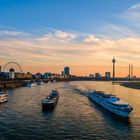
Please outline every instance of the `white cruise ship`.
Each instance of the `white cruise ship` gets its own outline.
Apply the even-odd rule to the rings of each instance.
[[[91,91],[88,93],[88,97],[92,100],[97,103],[103,107],[107,110],[122,117],[128,117],[130,113],[133,109],[129,104],[124,102],[120,101],[121,100],[114,95],[110,94],[105,94],[105,93],[101,91],[98,91],[94,90],[96,91]]]
[[[0,103],[2,103],[8,100],[8,96],[7,96],[6,92],[5,92],[2,90],[0,90]]]

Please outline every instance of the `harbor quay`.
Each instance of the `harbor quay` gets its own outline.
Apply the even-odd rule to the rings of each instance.
[[[27,85],[27,83],[37,82],[39,82],[37,81],[46,83],[50,80],[42,79],[35,79],[23,80],[19,79],[21,80],[17,79],[11,79],[9,80],[0,80],[0,89],[11,89],[21,87],[23,87]],[[52,80],[51,82],[53,82]]]
[[[23,87],[27,85],[27,83],[38,82],[42,82],[46,83],[51,82],[61,82],[76,81],[91,81],[94,79],[80,77],[78,78],[60,78],[56,79],[58,78],[54,79],[27,79],[29,80],[22,79],[11,79],[7,80],[7,79],[0,80],[0,88],[3,89],[11,89],[21,87]]]
[[[111,82],[111,80],[107,80],[101,79],[103,80],[97,80],[85,77],[81,77],[77,78],[71,78],[67,79],[69,78],[65,79],[61,78],[57,79],[31,79],[25,80],[21,79],[23,80],[16,79],[4,80],[0,80],[0,89],[11,89],[21,87],[23,87],[27,85],[27,83],[36,82],[42,82],[46,83],[51,82],[51,83],[56,82],[62,82],[77,81],[96,81],[100,82],[105,81]],[[135,82],[130,82],[125,79],[121,78],[118,79],[117,78],[114,84],[120,84],[118,85],[129,87],[129,88],[140,89],[139,87],[140,83],[139,80],[133,81]]]

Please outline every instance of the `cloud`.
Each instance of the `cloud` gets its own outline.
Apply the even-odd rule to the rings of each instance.
[[[105,25],[102,27],[102,33],[104,36],[104,38],[117,39],[119,39],[129,37],[138,37],[140,36],[139,31],[138,29],[135,29],[134,25],[132,26],[127,25],[129,24],[124,25],[114,24],[111,23],[110,25],[110,23]]]
[[[116,40],[124,38],[139,38],[140,36],[140,3],[136,3],[138,4],[133,5],[127,9],[126,8],[123,12],[116,14],[118,15],[113,15],[112,18],[113,20],[110,22],[103,22],[102,26],[96,28],[97,33],[94,33],[94,35],[90,35],[85,38],[84,42],[94,42],[99,43],[104,40],[101,38],[107,39],[105,40],[111,39],[109,40],[113,39]],[[113,22],[114,21],[116,22]]]
[[[121,13],[120,17],[123,21],[125,24],[125,26],[127,26],[132,30],[133,30],[139,34],[140,30],[140,25],[139,27],[140,23],[140,3],[136,3],[138,4],[133,5],[126,10],[122,13]]]
[[[1,28],[0,33],[0,38],[5,38],[18,37],[24,37],[27,36],[25,37],[29,36],[29,33],[22,32],[10,30],[2,30]]]
[[[75,34],[66,32],[58,31],[55,32],[55,37],[59,38],[57,39],[67,40],[71,40],[75,38],[77,36]]]
[[[139,69],[140,65],[139,63],[140,55],[139,57],[140,51],[140,17],[139,19],[140,13],[140,3],[135,5],[134,5],[123,12],[119,19],[124,22],[118,22],[121,24],[106,23],[101,29],[102,33],[99,37],[96,33],[81,33],[70,31],[65,31],[54,29],[50,29],[39,34],[28,33],[20,31],[14,30],[0,30],[0,46],[1,50],[0,53],[0,57],[2,62],[11,61],[16,61],[22,63],[25,67],[25,71],[31,70],[31,72],[37,70],[41,67],[41,71],[45,72],[47,68],[51,67],[55,71],[57,67],[62,67],[68,65],[76,69],[80,68],[83,69],[89,68],[87,69],[94,73],[96,69],[102,67],[102,70],[109,70],[104,68],[111,68],[112,64],[111,60],[114,55],[117,60],[117,68],[127,67],[129,63],[134,63]],[[139,74],[139,72],[136,73]]]
[[[94,35],[91,35],[87,36],[84,40],[84,42],[89,43],[96,43],[100,41],[101,40]]]
[[[140,10],[140,3],[136,3],[138,4],[133,5],[129,8],[128,8],[127,12],[138,12],[139,14]]]
[[[138,25],[135,23],[140,23],[140,3],[137,4],[132,6],[122,13],[122,18],[123,18],[127,20],[130,20],[128,21],[134,24],[134,25]]]
[[[58,30],[54,29],[56,30],[52,30],[47,33],[44,34],[37,39],[41,41],[56,40],[60,42],[61,40],[61,42],[64,41],[73,41],[75,38],[76,40],[77,34],[69,32],[65,32]]]
[[[10,60],[20,61],[24,61],[32,63],[39,63],[44,65],[47,64],[54,64],[58,63],[64,65],[68,63],[71,64],[76,65],[80,64],[81,65],[93,65],[93,60],[96,60],[95,65],[100,64],[98,63],[103,64],[110,65],[110,60],[114,54],[118,58],[125,60],[128,56],[130,56],[132,61],[134,60],[138,62],[139,54],[140,38],[136,38],[128,37],[120,39],[103,38],[99,38],[93,35],[86,36],[83,40],[80,41],[75,43],[75,42],[67,40],[64,41],[66,42],[58,42],[58,38],[54,33],[54,37],[51,38],[47,37],[51,34],[46,34],[38,37],[33,36],[29,38],[16,38],[16,37],[9,40],[0,40],[0,47],[2,51],[0,53],[0,57],[2,58],[6,58]],[[46,36],[46,40],[39,38],[43,38]],[[105,55],[105,58],[101,57]],[[126,62],[130,61],[128,60],[126,59]],[[62,37],[65,38],[65,36]]]

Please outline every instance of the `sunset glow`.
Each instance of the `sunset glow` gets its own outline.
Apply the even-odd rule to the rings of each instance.
[[[134,75],[140,76],[140,36],[139,32],[140,28],[140,19],[139,21],[140,13],[140,3],[130,3],[124,7],[122,5],[121,10],[116,11],[110,10],[109,12],[108,19],[111,15],[112,20],[103,18],[107,16],[103,14],[100,20],[93,14],[92,19],[96,18],[96,21],[100,23],[99,25],[95,25],[94,20],[93,23],[90,16],[89,21],[85,23],[85,25],[80,24],[82,19],[68,24],[74,24],[77,21],[81,29],[72,28],[72,25],[68,28],[61,25],[61,27],[54,25],[50,28],[49,22],[46,21],[37,27],[29,28],[23,28],[24,24],[21,29],[16,21],[16,28],[11,25],[8,25],[4,19],[0,18],[1,23],[0,32],[0,60],[1,66],[10,61],[15,61],[19,63],[22,67],[24,71],[28,72],[29,71],[34,73],[39,72],[47,72],[51,71],[55,73],[61,73],[64,66],[69,66],[71,69],[71,74],[78,75],[88,75],[91,73],[100,72],[103,76],[106,70],[112,72],[112,57],[115,56],[116,60],[116,76],[128,76],[128,65],[133,63],[134,67]],[[86,6],[93,4],[97,5],[100,3],[88,0]],[[23,5],[16,5],[22,9],[26,6],[31,4],[25,2]],[[34,11],[37,3],[33,1],[31,10]],[[44,7],[42,2],[39,6],[38,10],[42,15],[43,13],[40,7]],[[36,17],[41,16],[40,19],[42,21],[49,17],[48,13],[44,18],[40,15]],[[56,19],[51,22],[56,22],[62,18],[56,15]],[[65,18],[66,15],[61,10],[60,12],[61,16]],[[91,8],[91,12],[97,12],[98,9]],[[16,6],[10,5],[12,10],[13,9],[17,10]],[[52,10],[55,10],[55,1],[54,3],[49,1],[54,6]],[[80,8],[77,16],[83,16],[79,13],[81,9]],[[4,12],[6,9],[2,8],[0,12]],[[15,11],[10,14],[14,17]],[[20,21],[25,23],[26,18]],[[35,20],[33,19],[32,23],[34,25]],[[25,17],[27,13],[22,15]],[[63,5],[59,4],[60,8]],[[113,4],[108,6],[108,7],[113,6]],[[52,18],[53,16],[56,11],[52,14]],[[114,11],[114,14],[110,13]],[[71,9],[72,5],[69,6]],[[68,7],[68,4],[65,5]],[[47,12],[47,9],[44,10]],[[84,21],[84,14],[83,19]]]

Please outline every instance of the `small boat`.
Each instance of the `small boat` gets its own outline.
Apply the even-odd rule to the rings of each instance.
[[[98,91],[94,90],[95,91],[91,91],[88,93],[88,97],[93,101],[97,103],[107,110],[115,114],[120,116],[121,117],[128,117],[131,112],[133,109],[129,104],[122,101],[114,95],[110,94],[106,94],[102,91]]]
[[[0,103],[2,103],[8,100],[8,97],[5,91],[1,90],[0,91]]]
[[[38,80],[37,85],[43,85],[45,83],[43,81],[39,81]]]
[[[59,94],[57,90],[52,90],[51,94],[48,96],[43,100],[42,101],[42,108],[43,110],[52,109],[56,106],[57,103],[59,98]]]
[[[27,87],[32,87],[38,85],[34,82],[29,82],[31,83],[27,83]]]

